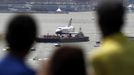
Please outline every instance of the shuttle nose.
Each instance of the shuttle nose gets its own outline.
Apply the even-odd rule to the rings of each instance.
[[[57,29],[55,33],[57,34],[61,34],[61,30],[59,29]]]
[[[57,34],[61,34],[63,32],[59,31],[54,32]]]

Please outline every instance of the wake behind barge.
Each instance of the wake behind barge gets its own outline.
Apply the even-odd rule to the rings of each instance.
[[[73,36],[69,34],[67,35],[69,36],[65,36],[51,35],[45,35],[42,37],[37,38],[36,42],[37,41],[39,43],[63,43],[76,42],[85,42],[89,41],[89,37],[88,36],[84,36],[83,33],[79,33]]]

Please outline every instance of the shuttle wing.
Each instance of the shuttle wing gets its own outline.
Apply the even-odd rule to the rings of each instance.
[[[58,34],[78,34],[78,32],[66,32],[68,33],[64,32],[62,32]]]

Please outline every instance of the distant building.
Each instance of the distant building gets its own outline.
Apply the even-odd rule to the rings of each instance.
[[[57,12],[61,12],[63,11],[59,8],[55,11]]]

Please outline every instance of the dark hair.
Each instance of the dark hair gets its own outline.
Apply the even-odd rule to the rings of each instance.
[[[105,0],[100,3],[99,4],[97,7],[98,21],[100,28],[104,36],[107,35],[114,34],[112,33],[120,32],[123,25],[124,20],[125,8],[126,7],[124,7],[122,2],[117,0]]]
[[[51,59],[50,60],[49,71],[50,75],[86,75],[86,70],[85,66],[84,55],[82,51],[82,49],[74,47],[68,46],[64,46],[56,50]]]
[[[18,52],[18,54],[25,51],[28,51],[31,47],[34,42],[36,38],[37,32],[36,23],[34,19],[33,20],[32,16],[24,14],[25,15],[17,15],[11,19],[9,23],[8,24],[6,34],[6,40],[7,44],[9,47],[11,52]]]

